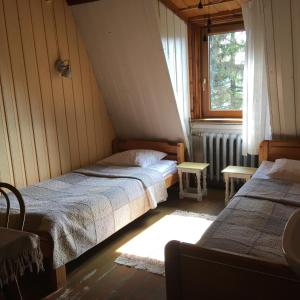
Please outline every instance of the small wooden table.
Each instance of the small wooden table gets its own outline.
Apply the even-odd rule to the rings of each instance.
[[[184,199],[182,198],[187,197],[195,198],[199,201],[202,201],[202,196],[207,195],[206,176],[206,168],[210,165],[207,163],[206,163],[183,162],[177,166],[178,170],[179,179],[180,191],[179,195],[180,199]],[[195,174],[197,179],[197,187],[193,193],[193,190],[190,188],[189,183],[189,174]],[[186,175],[186,181],[185,179],[186,186],[184,189],[183,185],[183,181],[182,174],[185,173]],[[202,188],[201,185],[201,173],[202,175]]]
[[[234,194],[234,179],[242,179],[246,181],[250,180],[253,174],[256,172],[257,168],[248,167],[236,166],[227,166],[226,168],[222,170],[223,175],[224,173],[224,178],[226,187],[225,194],[225,204],[227,204],[230,199]],[[230,191],[229,193],[229,181],[231,182]]]

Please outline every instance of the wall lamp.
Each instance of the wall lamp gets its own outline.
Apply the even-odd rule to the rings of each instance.
[[[71,77],[71,70],[70,61],[68,60],[63,60],[59,58],[59,59],[56,60],[55,65],[56,70],[61,74],[61,76],[69,78]]]

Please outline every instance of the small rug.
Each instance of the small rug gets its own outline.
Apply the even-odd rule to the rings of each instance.
[[[116,263],[144,270],[164,276],[165,272],[164,265],[164,250],[165,246],[169,241],[174,240],[195,244],[201,237],[214,220],[215,220],[216,216],[209,215],[178,210],[165,216],[142,232],[129,241],[116,251],[122,254],[115,260]]]

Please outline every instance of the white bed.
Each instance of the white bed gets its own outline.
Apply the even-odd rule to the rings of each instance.
[[[76,258],[149,210],[168,198],[166,189],[178,182],[176,163],[184,162],[184,144],[161,141],[127,140],[114,140],[113,145],[113,153],[118,153],[123,151],[141,149],[158,151],[166,154],[163,161],[143,167],[129,167],[117,172],[116,165],[101,170],[98,164],[93,165],[82,170],[77,170],[57,178],[42,182],[21,190],[27,210],[25,230],[35,232],[40,236],[41,246],[46,263],[47,281],[53,283],[53,288],[57,289],[63,286],[66,280],[66,273],[65,264]],[[12,200],[11,218],[12,224],[18,213],[18,209]],[[2,206],[0,200],[0,210],[5,211],[6,206]]]

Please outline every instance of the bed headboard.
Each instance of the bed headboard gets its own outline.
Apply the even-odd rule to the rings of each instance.
[[[184,143],[169,142],[163,141],[138,140],[132,139],[123,140],[115,139],[113,142],[113,153],[115,153],[128,150],[137,149],[149,149],[164,152],[168,154],[166,158],[165,159],[175,160],[179,163],[183,162],[184,160]]]
[[[259,155],[259,163],[260,163],[264,160],[274,161],[275,160],[281,158],[286,158],[291,159],[300,160],[300,139],[292,139],[288,140],[265,140],[260,144]]]

